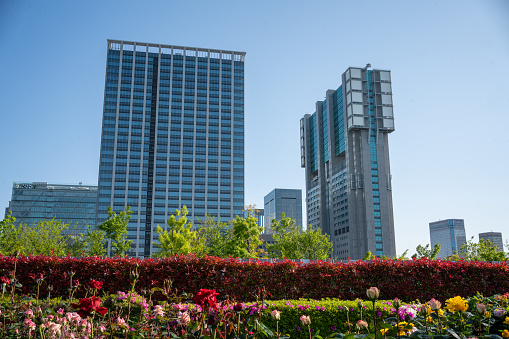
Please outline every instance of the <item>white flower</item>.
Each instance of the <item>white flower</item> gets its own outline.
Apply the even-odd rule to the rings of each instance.
[[[164,310],[163,306],[159,305],[155,305],[154,308],[153,312],[154,316],[159,317],[163,317],[165,313]]]

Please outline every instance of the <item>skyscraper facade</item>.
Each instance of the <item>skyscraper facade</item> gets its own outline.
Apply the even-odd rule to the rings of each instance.
[[[12,212],[12,216],[16,218],[15,224],[23,223],[30,226],[40,221],[54,219],[69,224],[69,232],[77,234],[82,233],[86,231],[87,226],[94,226],[95,220],[97,197],[98,190],[96,186],[78,184],[74,185],[60,184],[56,184],[44,182],[13,182],[12,197],[7,210]]]
[[[305,168],[306,178],[306,199],[308,223],[330,235],[334,246],[332,256],[339,259],[362,259],[368,251],[375,255],[394,256],[396,252],[394,230],[391,177],[389,157],[388,134],[394,131],[391,73],[387,70],[374,70],[369,64],[364,68],[349,68],[343,73],[341,86],[335,90],[327,90],[325,100],[316,102],[316,111],[312,114],[306,114],[300,121],[301,149],[301,166]]]
[[[440,250],[437,258],[445,258],[453,254],[459,254],[461,247],[466,241],[466,236],[464,224],[464,219],[446,219],[429,223],[430,235],[430,240],[432,249],[438,242],[440,245]]]
[[[302,227],[302,190],[298,189],[282,189],[276,188],[264,197],[265,228],[265,233],[273,233],[271,226],[272,220],[280,220],[282,213],[285,213],[285,217],[289,217],[296,220],[296,225]]]
[[[205,218],[206,213],[227,221],[242,213],[244,202],[244,64],[245,52],[240,52],[112,40],[108,40],[104,106],[99,176],[99,188],[97,224],[108,218],[108,206],[118,213],[128,205],[133,212],[128,227],[128,239],[134,241],[129,255],[147,257],[154,251],[152,243],[156,238],[155,229],[158,224],[165,229],[167,220],[176,210],[186,206],[189,212],[188,217],[193,222]]]
[[[498,251],[504,251],[503,241],[502,234],[501,232],[486,232],[482,233],[479,233],[479,240],[483,239],[488,240],[494,245],[498,248]]]

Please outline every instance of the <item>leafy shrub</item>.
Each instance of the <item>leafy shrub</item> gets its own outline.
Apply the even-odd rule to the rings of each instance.
[[[279,324],[279,330],[282,335],[288,334],[292,338],[309,338],[308,329],[302,325],[299,319],[302,315],[310,316],[311,322],[311,327],[313,335],[319,331],[320,336],[325,337],[337,332],[345,333],[355,328],[355,323],[360,319],[369,319],[372,315],[372,303],[368,302],[363,302],[362,309],[362,315],[357,301],[349,301],[334,299],[313,300],[307,299],[301,299],[297,300],[289,300],[267,301],[268,308],[264,311],[268,313],[275,309],[281,312]],[[391,309],[394,310],[389,301],[377,301],[376,306],[381,310],[380,317],[385,318],[391,316]],[[273,330],[276,330],[276,321],[268,315],[262,318],[263,323]]]

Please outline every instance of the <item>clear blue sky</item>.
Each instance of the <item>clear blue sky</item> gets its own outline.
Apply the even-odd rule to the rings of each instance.
[[[313,113],[316,101],[324,98],[326,89],[336,89],[346,68],[371,63],[374,68],[390,69],[392,73],[396,130],[390,136],[390,147],[397,253],[409,248],[411,255],[418,244],[429,243],[428,222],[457,217],[465,220],[467,239],[484,231],[499,231],[509,239],[509,222],[505,212],[509,209],[509,132],[509,2],[504,0],[468,1],[208,1],[0,1],[0,140],[2,160],[0,168],[0,209],[7,207],[14,181],[45,181],[59,183],[97,184],[107,39],[115,39],[242,51],[246,51],[245,99],[246,167],[246,204],[263,205],[263,197],[274,188],[305,188],[304,169],[300,168],[299,121],[305,113]]]

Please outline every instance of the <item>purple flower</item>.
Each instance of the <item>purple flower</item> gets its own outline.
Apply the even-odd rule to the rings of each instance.
[[[353,312],[355,310],[353,308],[349,308],[351,309],[349,310]]]
[[[306,307],[304,306],[300,306],[300,304],[298,308],[301,312],[302,311],[306,310]]]
[[[405,321],[405,319],[410,320],[415,318],[416,316],[416,311],[415,309],[411,307],[406,305],[402,305],[399,309],[399,313],[398,315],[401,320]]]
[[[332,324],[331,329],[332,331],[336,331],[336,327],[333,325]]]
[[[381,313],[380,309],[377,309],[377,314],[376,312],[377,317],[381,317],[382,315],[382,311]]]
[[[298,325],[296,329],[298,331],[300,331],[301,329]]]
[[[343,310],[343,307],[341,306],[338,307],[340,308],[338,309]]]

